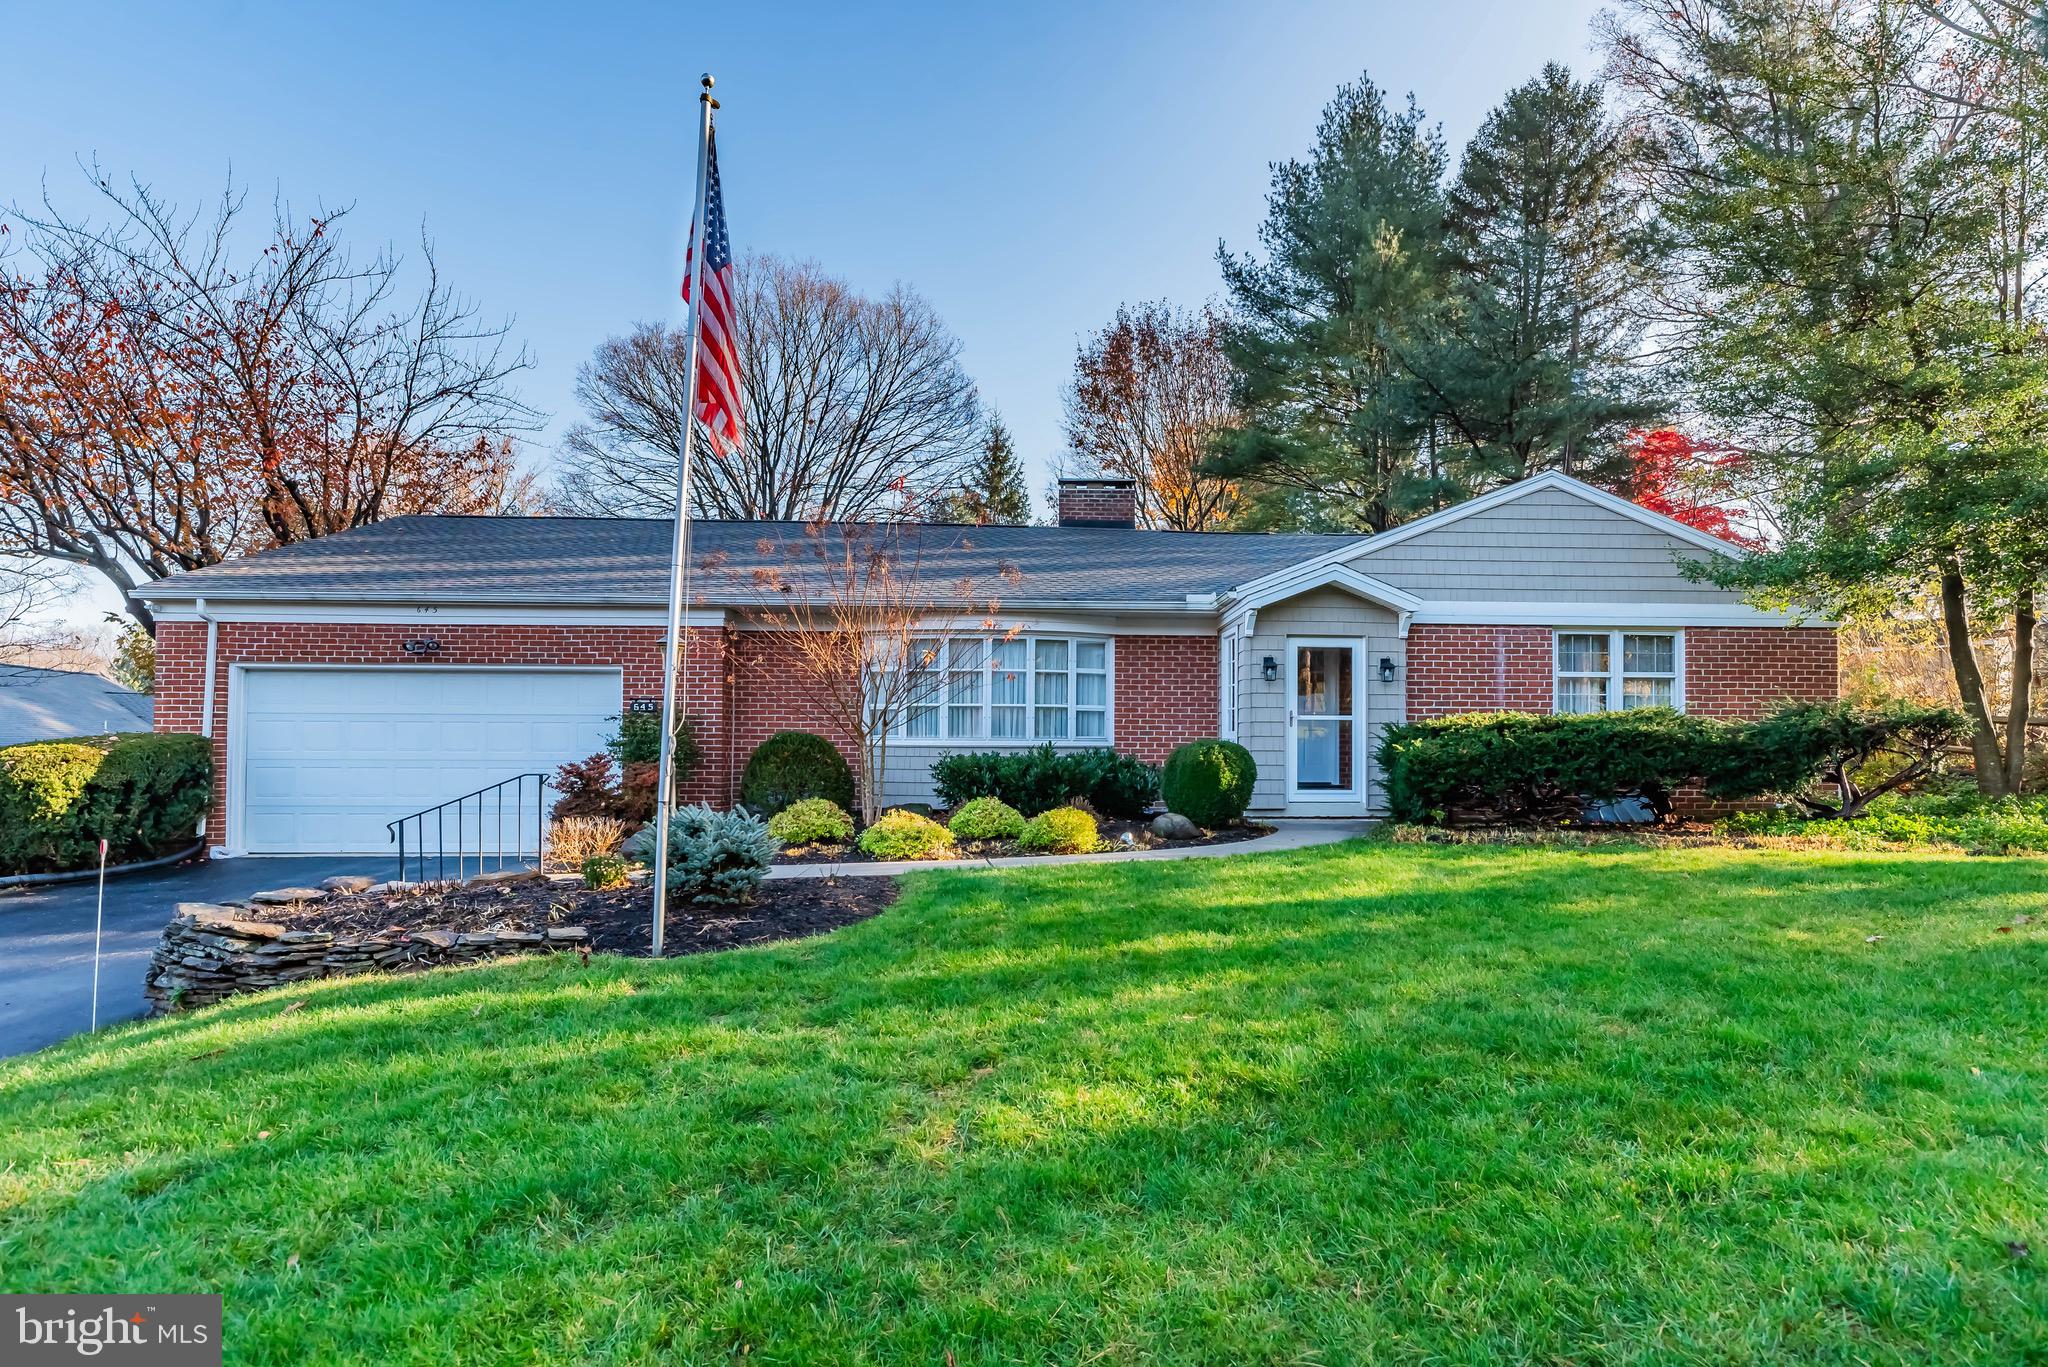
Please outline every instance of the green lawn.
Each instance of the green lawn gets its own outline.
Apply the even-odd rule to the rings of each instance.
[[[889,914],[819,941],[669,962],[551,960],[272,994],[182,1020],[141,1024],[0,1067],[0,1290],[224,1290],[230,1362],[1273,1363],[2044,1362],[2048,1345],[2048,864],[1961,856],[1366,846],[1270,857],[919,876]]]

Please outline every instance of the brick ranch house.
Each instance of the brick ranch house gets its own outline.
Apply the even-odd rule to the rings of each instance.
[[[1259,763],[1256,813],[1356,817],[1380,810],[1372,741],[1387,722],[1475,710],[1579,711],[1660,703],[1711,716],[1752,716],[1778,700],[1837,694],[1836,633],[1684,578],[1680,562],[1728,547],[1704,534],[1565,476],[1546,473],[1373,537],[1135,531],[1131,488],[1115,480],[1064,481],[1057,527],[915,527],[925,583],[1002,580],[997,640],[954,639],[937,705],[914,714],[891,744],[885,801],[928,800],[930,762],[953,749],[1109,745],[1156,763],[1185,740],[1220,734],[1247,745]],[[221,854],[388,850],[386,822],[524,771],[544,771],[594,752],[621,709],[652,707],[659,689],[669,525],[662,521],[411,516],[167,578],[145,594],[159,620],[156,727],[211,735],[217,772],[208,843]],[[687,617],[685,703],[706,757],[684,798],[730,804],[751,748],[778,728],[823,729],[776,667],[779,633],[762,621],[744,569],[786,558],[794,524],[698,522],[692,554],[726,570],[697,576]]]

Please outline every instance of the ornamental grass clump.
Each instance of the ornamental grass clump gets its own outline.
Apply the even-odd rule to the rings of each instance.
[[[1101,844],[1096,821],[1092,815],[1077,808],[1065,807],[1042,813],[1026,823],[1018,837],[1019,847],[1033,853],[1074,854],[1093,851]]]
[[[861,834],[858,845],[863,852],[878,860],[924,860],[950,857],[954,852],[954,838],[947,828],[928,817],[900,809],[887,811]]]
[[[965,803],[953,814],[946,825],[955,838],[968,841],[1015,840],[1026,826],[1026,818],[1013,807],[996,797],[978,797]]]
[[[843,843],[852,837],[854,824],[851,815],[836,803],[826,798],[805,798],[797,801],[770,817],[767,822],[768,832],[786,849],[821,843]]]
[[[693,805],[676,810],[670,822],[668,880],[669,891],[697,901],[718,904],[751,902],[779,850],[763,821],[741,811],[720,812],[707,806]],[[636,834],[626,847],[627,855],[651,866],[655,855],[655,828],[650,825]]]

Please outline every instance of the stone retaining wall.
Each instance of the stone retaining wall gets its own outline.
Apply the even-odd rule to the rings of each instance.
[[[491,958],[583,948],[589,937],[582,927],[552,927],[544,931],[399,931],[360,936],[338,936],[330,932],[299,930],[250,918],[235,908],[185,903],[163,933],[144,982],[150,1015],[215,1003],[233,995],[263,990],[292,982],[364,973],[403,971],[478,961]]]

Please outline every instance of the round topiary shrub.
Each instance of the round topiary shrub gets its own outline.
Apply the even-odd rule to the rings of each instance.
[[[862,833],[858,843],[861,850],[874,858],[882,860],[914,860],[942,858],[951,855],[954,849],[953,836],[946,828],[928,817],[898,809],[886,812]]]
[[[1100,842],[1096,821],[1092,815],[1076,808],[1064,807],[1045,812],[1027,822],[1018,838],[1020,848],[1037,853],[1072,854],[1093,851]]]
[[[1203,827],[1223,826],[1241,819],[1249,803],[1257,775],[1255,760],[1242,745],[1219,739],[1203,739],[1179,746],[1168,758],[1162,774],[1162,796],[1168,811],[1185,816]]]
[[[824,798],[805,798],[792,803],[768,819],[767,826],[769,833],[786,848],[821,843],[842,843],[853,835],[853,821],[850,815],[836,803]]]
[[[961,840],[1015,840],[1025,827],[1025,817],[1013,807],[996,797],[979,797],[965,803],[953,813],[947,824],[952,835]]]
[[[835,746],[821,736],[801,731],[781,731],[770,736],[754,750],[743,772],[740,798],[747,807],[765,816],[772,816],[797,801],[814,797],[827,799],[846,812],[855,806],[855,784],[850,768]]]

